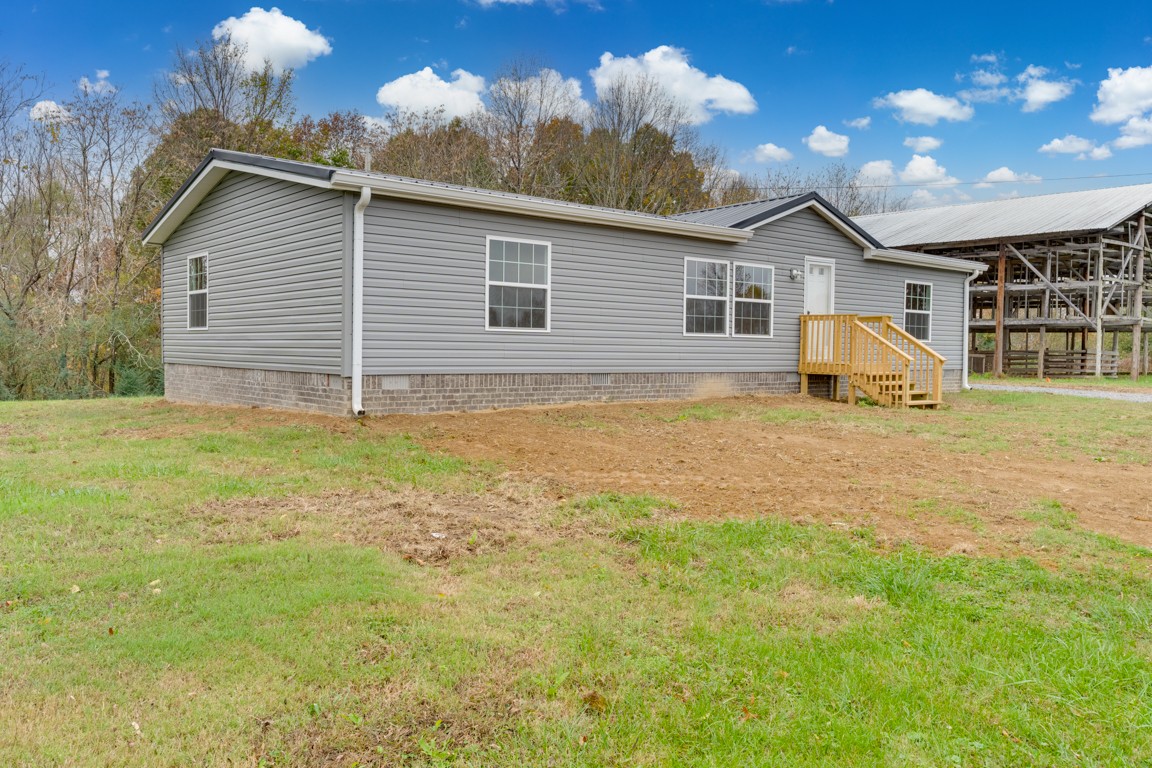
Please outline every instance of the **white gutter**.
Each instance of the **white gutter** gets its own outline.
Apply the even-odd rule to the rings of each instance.
[[[970,390],[969,377],[969,325],[971,312],[970,289],[972,282],[981,272],[974,272],[965,279],[964,287],[962,345],[962,377],[961,386],[962,390]]]
[[[865,259],[905,265],[953,271],[965,272],[975,275],[986,271],[988,266],[963,259],[926,254],[895,249],[886,249],[866,248],[864,254]]]
[[[364,212],[373,197],[371,187],[363,186],[360,191],[360,197],[354,208],[353,227],[352,301],[351,378],[352,412],[355,417],[363,416],[365,412],[363,405],[363,340],[364,260]]]

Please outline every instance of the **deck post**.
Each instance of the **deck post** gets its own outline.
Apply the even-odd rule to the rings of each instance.
[[[1138,219],[1138,231],[1136,239],[1137,253],[1136,266],[1134,278],[1137,282],[1134,292],[1133,302],[1135,319],[1132,329],[1132,347],[1131,378],[1135,380],[1141,375],[1141,341],[1143,322],[1143,306],[1145,273],[1145,252],[1147,247],[1146,226],[1146,217],[1143,212]]]
[[[809,387],[808,374],[806,373],[800,373],[800,394],[807,395]]]
[[[997,280],[997,295],[995,315],[995,340],[993,370],[993,375],[998,378],[1004,377],[1004,334],[1006,259],[1007,255],[1005,245],[1001,241],[999,249]]]

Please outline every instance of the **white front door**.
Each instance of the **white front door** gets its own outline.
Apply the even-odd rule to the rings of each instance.
[[[805,313],[812,315],[829,315],[834,313],[834,262],[825,259],[807,258],[805,262]],[[834,355],[832,325],[827,322],[809,322],[806,344],[809,361],[828,363],[835,362]]]
[[[822,259],[810,258],[805,260],[805,314],[832,314],[834,310],[834,262]]]

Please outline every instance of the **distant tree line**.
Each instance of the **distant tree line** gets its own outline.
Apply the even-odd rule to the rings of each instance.
[[[12,64],[0,62],[0,400],[162,392],[159,342],[160,276],[157,250],[141,245],[141,232],[211,148],[222,148],[662,215],[816,189],[850,215],[900,208],[905,202],[859,182],[856,169],[837,163],[812,174],[788,168],[749,178],[726,171],[722,150],[701,140],[687,110],[653,80],[641,77],[621,78],[600,91],[594,104],[583,103],[555,70],[523,63],[510,64],[491,84],[484,109],[465,117],[447,118],[442,111],[393,113],[373,121],[353,111],[337,111],[318,119],[294,114],[293,71],[277,71],[269,61],[256,73],[247,68],[243,49],[226,39],[176,51],[172,68],[157,82],[151,102],[130,101],[108,84],[83,81],[71,99],[58,104],[44,100],[44,80]]]

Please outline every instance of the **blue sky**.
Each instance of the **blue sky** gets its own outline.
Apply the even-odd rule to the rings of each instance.
[[[1049,3],[973,0],[960,3],[793,0],[675,1],[619,0],[293,0],[256,6],[249,2],[148,3],[39,1],[27,4],[9,3],[0,27],[0,56],[46,76],[52,88],[45,98],[64,101],[79,83],[98,88],[105,81],[129,96],[147,99],[178,45],[190,46],[225,29],[277,62],[297,68],[297,112],[317,115],[348,107],[376,117],[392,106],[423,107],[442,100],[458,112],[482,103],[484,88],[505,62],[531,57],[572,80],[585,100],[595,99],[596,81],[621,72],[645,72],[666,82],[688,104],[705,139],[725,148],[729,168],[749,173],[789,165],[811,170],[838,159],[864,169],[870,179],[892,181],[922,204],[1152,182],[1152,18],[1144,2]]]

